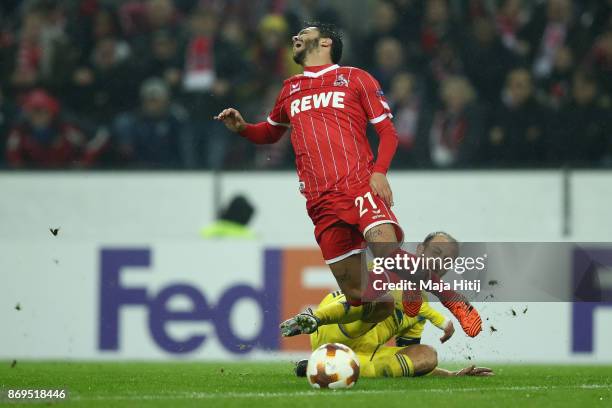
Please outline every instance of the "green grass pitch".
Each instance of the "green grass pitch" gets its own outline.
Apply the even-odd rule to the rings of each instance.
[[[489,407],[612,407],[612,366],[492,365],[496,372],[496,377],[484,378],[467,377],[457,378],[434,378],[360,379],[353,389],[340,391],[312,390],[305,379],[294,377],[291,363],[260,363],[254,362],[234,363],[200,363],[196,362],[174,363],[142,363],[18,362],[13,368],[11,362],[0,362],[0,405],[7,404],[7,389],[42,389],[66,388],[69,394],[67,400],[50,404],[95,407],[174,407],[178,406],[209,407],[282,407],[286,408],[371,406],[376,407]]]

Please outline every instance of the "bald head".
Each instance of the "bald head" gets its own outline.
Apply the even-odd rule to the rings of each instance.
[[[438,231],[430,233],[426,236],[422,243],[417,246],[417,254],[425,257],[426,258],[438,258],[443,261],[439,264],[443,264],[445,259],[455,259],[458,255],[459,249],[457,240],[453,236],[446,232],[442,231]],[[439,269],[431,270],[431,272],[436,272],[439,276],[443,276],[447,271],[443,269]],[[437,261],[435,264],[438,265]]]

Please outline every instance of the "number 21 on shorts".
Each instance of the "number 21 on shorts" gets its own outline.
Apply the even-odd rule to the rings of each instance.
[[[366,192],[363,196],[359,196],[355,198],[355,206],[359,208],[359,217],[361,217],[370,210],[364,206],[369,204],[374,213],[379,213],[380,211],[377,206],[372,196],[372,192]]]

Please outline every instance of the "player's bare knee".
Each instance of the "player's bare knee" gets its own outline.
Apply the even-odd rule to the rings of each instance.
[[[425,375],[434,370],[438,364],[438,360],[437,351],[432,346],[420,344],[406,347],[407,348],[402,349],[401,353],[407,355],[413,363],[414,376],[420,376]]]
[[[436,349],[431,346],[427,345],[419,345],[421,349],[420,351],[423,357],[421,361],[420,367],[415,367],[415,375],[424,375],[434,370],[438,365],[438,355]]]
[[[438,356],[437,351],[434,347],[427,345],[423,345],[426,349],[425,353],[428,355],[427,361],[428,360],[430,364],[430,368],[428,372],[433,370],[434,369],[438,366]]]

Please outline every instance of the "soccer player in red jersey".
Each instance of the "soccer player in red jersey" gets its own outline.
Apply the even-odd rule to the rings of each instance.
[[[323,24],[311,24],[293,37],[294,60],[304,67],[304,73],[287,79],[266,122],[248,124],[235,108],[224,109],[217,117],[231,130],[257,144],[275,143],[291,127],[291,141],[295,152],[300,191],[307,200],[307,211],[315,227],[315,237],[325,259],[348,302],[337,309],[324,309],[300,314],[280,325],[283,336],[314,332],[319,325],[359,320],[375,323],[382,321],[394,311],[393,302],[383,298],[378,301],[362,302],[361,277],[361,255],[367,243],[398,243],[403,241],[403,233],[391,208],[393,204],[393,195],[386,175],[398,144],[396,131],[391,120],[392,115],[379,84],[370,74],[358,68],[338,65],[341,58],[343,45],[341,36],[334,26]],[[453,302],[452,309],[447,301],[447,306],[465,328],[464,322],[473,321],[477,313],[465,302]],[[368,122],[374,126],[380,139],[378,153],[375,160],[366,136]],[[421,304],[415,304],[408,312],[416,315]]]

